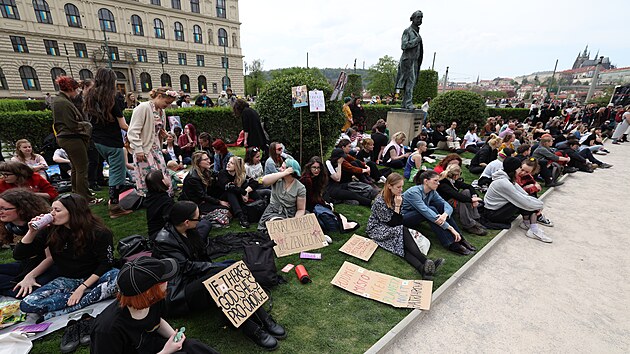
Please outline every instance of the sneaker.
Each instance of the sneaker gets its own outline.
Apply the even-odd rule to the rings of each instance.
[[[600,167],[605,169],[613,167],[613,165],[612,164],[602,163]]]
[[[433,261],[429,259],[427,259],[424,264],[422,270],[422,279],[425,280],[433,280],[433,275],[434,277],[436,267]]]
[[[604,148],[604,149],[599,150],[602,151],[608,154],[609,152],[610,154],[610,151]]]
[[[526,236],[533,239],[536,239],[543,242],[548,243],[552,243],[552,239],[549,237],[545,235],[544,231],[540,228],[537,232],[533,232],[531,229],[527,231]]]
[[[119,204],[109,204],[108,209],[109,207],[109,216],[112,220],[121,216],[127,215],[133,212],[133,210],[126,210],[119,206]]]
[[[386,178],[385,176],[381,176],[378,182],[379,183],[384,184],[386,182]]]
[[[446,261],[444,258],[436,258],[438,259],[434,259],[433,261],[435,268],[435,269],[437,273],[437,269]]]
[[[61,339],[60,348],[61,353],[70,353],[76,350],[80,343],[80,324],[75,320],[70,320],[67,324],[63,335]]]
[[[541,214],[537,219],[538,224],[549,227],[553,227],[554,225],[552,221],[551,221],[543,215]]]
[[[546,184],[545,186],[548,188],[552,187],[556,187],[564,184],[564,182],[560,181],[553,181],[551,182]]]
[[[574,173],[578,171],[579,171],[579,169],[575,167],[567,167],[564,169],[564,173]]]
[[[84,313],[78,323],[79,327],[79,337],[80,345],[85,346],[90,345],[90,336],[95,319],[87,313]]]
[[[520,228],[527,231],[528,229],[529,231],[529,227],[523,222],[522,221],[519,225]]]
[[[104,199],[102,198],[92,198],[88,201],[90,206],[93,206],[98,204],[102,202],[103,202]]]
[[[247,218],[247,216],[243,215],[242,214],[239,218],[239,223],[242,228],[246,228],[245,229],[250,227],[250,224]]]
[[[328,235],[324,235],[324,237],[326,241],[329,245],[333,243],[333,242],[332,238]]]

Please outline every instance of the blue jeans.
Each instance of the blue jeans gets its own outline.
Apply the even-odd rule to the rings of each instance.
[[[73,293],[86,279],[74,278],[58,277],[35,291],[31,294],[24,298],[20,304],[20,308],[23,312],[40,314],[44,316],[44,321],[59,315],[70,313],[100,301],[110,298],[117,292],[116,279],[119,269],[113,268],[101,276],[98,281],[85,291],[83,296],[77,305],[68,307],[67,302]]]
[[[454,241],[454,235],[449,231],[444,229],[433,221],[435,220],[430,220],[425,217],[416,210],[414,210],[405,212],[403,216],[403,225],[409,228],[416,229],[422,221],[428,221],[429,225],[441,244],[447,249]],[[461,232],[453,218],[449,217],[446,221],[451,226],[461,235]],[[438,214],[442,214],[444,211],[443,206],[434,206],[432,205],[428,207]]]
[[[22,262],[12,262],[14,263],[2,264],[0,266],[0,295],[16,297],[18,291],[13,290],[18,281],[14,279],[25,272],[25,264]],[[44,285],[57,277],[56,267],[53,265],[42,274],[36,278],[36,282],[41,285]]]
[[[126,159],[125,150],[122,148],[116,148],[96,143],[95,144],[96,148],[101,155],[107,162],[109,166],[109,173],[108,184],[110,187],[114,187],[122,185],[125,183],[127,169],[126,168]]]

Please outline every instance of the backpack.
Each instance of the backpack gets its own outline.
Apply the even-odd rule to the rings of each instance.
[[[133,235],[123,238],[118,241],[117,247],[120,257],[121,261],[121,265],[138,257],[144,255],[151,256],[151,243],[146,237],[139,235]]]
[[[325,207],[317,203],[314,208],[314,212],[321,227],[322,231],[327,232],[336,232],[340,231],[340,222],[338,218],[331,209]]]
[[[268,241],[254,241],[244,245],[243,249],[244,253],[243,260],[254,277],[259,284],[264,287],[271,287],[279,284],[286,283],[286,280],[277,274],[277,268],[275,262],[273,247],[276,245],[275,241],[270,240]]]
[[[260,199],[247,204],[244,207],[249,223],[258,223],[260,220],[264,212],[268,205],[268,202],[264,199]]]

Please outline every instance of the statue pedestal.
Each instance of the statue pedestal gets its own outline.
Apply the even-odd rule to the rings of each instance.
[[[413,111],[394,110],[387,113],[387,126],[390,132],[390,136],[399,131],[401,131],[405,133],[407,137],[405,144],[409,144],[414,137],[421,131],[421,127],[424,116],[424,111],[417,109]],[[415,147],[411,148],[415,150]]]

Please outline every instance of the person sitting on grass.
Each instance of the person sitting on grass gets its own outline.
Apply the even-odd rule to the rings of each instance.
[[[196,228],[200,220],[200,212],[196,204],[186,201],[174,203],[166,225],[156,236],[152,249],[154,257],[160,259],[172,258],[178,263],[178,270],[175,275],[168,283],[165,301],[168,316],[181,316],[206,311],[213,307],[215,303],[203,282],[231,265],[234,261],[213,262],[208,255],[203,241]],[[265,349],[272,350],[278,347],[278,339],[286,338],[287,333],[284,328],[276,323],[273,319],[261,306],[253,315],[242,324],[240,328],[244,334],[258,345]]]
[[[494,160],[487,165],[478,180],[477,185],[483,188],[487,187],[492,181],[492,175],[498,170],[502,168],[502,164],[506,157],[513,156],[515,151],[509,148],[503,148],[499,153],[496,160]]]
[[[462,142],[462,146],[465,150],[474,154],[478,152],[480,148],[484,143],[482,139],[477,135],[477,125],[472,122],[469,126],[468,131],[465,135]]]
[[[414,180],[415,185],[404,192],[403,197],[402,211],[403,217],[403,224],[410,228],[417,228],[422,221],[428,221],[432,230],[438,238],[442,246],[457,254],[464,255],[469,255],[477,249],[474,246],[464,239],[455,221],[450,217],[454,210],[436,191],[439,185],[439,176],[434,170],[428,170],[421,173],[417,174]]]
[[[165,161],[165,162],[174,161],[183,168],[183,159],[182,152],[181,148],[177,144],[177,138],[174,132],[168,132],[167,134],[166,141],[164,142],[162,151]],[[192,154],[188,156],[188,163],[190,163],[190,158]]]
[[[382,158],[382,165],[384,165],[394,169],[400,169],[404,167],[407,159],[411,153],[405,152],[403,144],[406,139],[405,133],[399,131],[399,132],[394,133],[391,140],[387,146],[385,146]]]
[[[522,161],[526,160],[526,159],[530,158],[531,152],[531,146],[528,144],[521,144],[516,150],[517,155],[515,157]]]
[[[92,213],[87,199],[77,194],[65,194],[52,203],[52,222],[50,226],[41,227],[36,231],[32,226],[32,222],[40,220],[43,216],[38,216],[29,222],[29,230],[14,249],[14,259],[25,260],[46,252],[47,258],[51,257],[57,269],[59,277],[44,285],[23,299],[19,307],[23,312],[39,314],[46,320],[58,315],[70,313],[95,303],[109,298],[115,294],[116,289],[115,280],[119,270],[113,267],[113,234],[101,220]],[[36,278],[46,270],[38,266],[25,277]]]
[[[264,172],[263,167],[261,161],[261,149],[257,147],[249,147],[246,151],[244,162],[245,162],[245,170],[247,177],[257,180],[264,176]]]
[[[266,208],[259,222],[258,227],[258,231],[265,231],[267,221],[304,216],[306,208],[306,188],[298,179],[301,175],[301,170],[298,162],[292,159],[287,159],[282,164],[279,172],[265,175],[262,180],[263,186],[271,186],[272,191],[269,205]]]
[[[542,201],[534,197],[528,195],[516,182],[516,175],[521,172],[521,163],[516,157],[507,157],[503,163],[503,168],[493,174],[493,181],[490,185],[484,197],[484,209],[482,213],[484,219],[496,224],[510,224],[519,214],[524,218],[521,227],[527,230],[526,236],[547,243],[551,243],[552,239],[545,234],[543,230],[539,228],[538,218],[541,213],[544,206]]]
[[[214,151],[214,171],[218,173],[220,171],[226,168],[227,164],[229,160],[233,155],[232,153],[228,151],[227,146],[221,139],[216,139],[212,144]]]
[[[325,207],[330,208],[329,204],[325,201],[324,196],[328,183],[328,176],[323,169],[325,168],[324,164],[319,156],[313,156],[305,166],[304,171],[299,181],[305,186],[306,192],[306,210],[312,213],[316,205],[320,205]]]
[[[478,209],[479,203],[482,202],[482,198],[479,198],[476,191],[473,186],[465,183],[461,177],[461,167],[458,165],[449,165],[440,175],[440,183],[437,191],[443,199],[449,202],[455,212],[458,216],[463,228],[470,233],[481,236],[485,236],[488,232],[479,222],[480,216]]]
[[[354,173],[369,173],[369,169],[362,169],[349,163],[346,159],[352,159],[352,157],[348,156],[344,150],[340,148],[334,148],[330,157],[326,162],[326,168],[330,177],[327,189],[329,197],[337,201],[341,201],[353,205],[357,205],[370,206],[372,201],[369,197],[349,189],[349,184],[352,180]]]
[[[0,162],[0,193],[13,188],[27,188],[33,191],[35,194],[48,200],[54,200],[58,195],[57,190],[43,177],[37,173],[36,173],[28,166],[23,163],[16,161],[7,161],[5,162]]]
[[[569,162],[571,158],[556,155],[551,149],[554,139],[550,134],[546,134],[541,137],[539,145],[531,156],[537,159],[540,167],[540,175],[545,181],[547,187],[555,187],[563,184],[563,182],[559,181],[553,176],[552,169],[549,168],[552,163],[556,162],[565,164]]]
[[[216,350],[196,340],[189,339],[183,334],[178,342],[174,340],[177,332],[164,318],[166,314],[165,301],[168,281],[175,277],[179,271],[177,262],[173,259],[158,260],[154,258],[144,256],[123,265],[118,275],[116,282],[118,290],[117,300],[111,304],[95,319],[90,339],[90,353],[95,354],[120,354],[132,352],[141,353],[180,353],[219,354]]]
[[[469,171],[474,174],[481,174],[488,163],[496,159],[498,154],[498,148],[502,143],[502,139],[498,138],[495,134],[491,134],[485,144],[480,149],[471,160],[469,167]]]
[[[427,145],[426,141],[418,141],[416,145],[416,150],[408,157],[407,162],[405,166],[403,175],[406,180],[412,181],[417,173],[422,170],[427,169],[422,166],[423,159],[423,155],[427,150]]]
[[[25,164],[30,167],[33,171],[37,173],[44,178],[48,178],[46,171],[48,169],[48,165],[44,157],[38,154],[33,153],[33,149],[31,143],[26,139],[21,139],[16,142],[16,147],[15,156],[10,160],[20,162]]]
[[[245,206],[250,199],[255,200],[261,199],[256,190],[259,183],[255,180],[247,178],[245,171],[245,166],[242,158],[233,155],[228,162],[226,169],[219,172],[218,179],[218,187],[224,190],[219,199],[224,203],[227,202],[231,210],[234,217],[238,218],[241,228],[249,228],[250,224],[248,220],[247,210]]]
[[[352,150],[350,142],[348,139],[341,139],[336,146],[336,148],[341,148],[345,154],[344,161],[345,161],[342,165],[343,171],[348,173],[354,176],[357,180],[361,182],[369,185],[376,189],[377,188],[374,184],[374,180],[370,177],[371,173],[371,168],[366,164],[360,160],[349,154]]]
[[[279,168],[285,160],[292,157],[284,152],[284,147],[282,143],[278,142],[272,142],[269,147],[269,156],[266,161],[264,167],[264,173],[265,175],[274,173],[279,172]]]
[[[428,259],[426,255],[430,246],[430,241],[419,232],[403,225],[403,218],[401,211],[403,200],[402,194],[404,179],[400,174],[394,172],[388,176],[382,191],[376,198],[372,207],[366,230],[367,235],[377,243],[382,248],[403,258],[417,270],[425,280],[432,280],[437,269],[445,260],[440,258],[434,260]]]
[[[384,168],[380,170],[375,162],[371,160],[374,147],[374,141],[370,138],[366,138],[361,141],[361,147],[360,151],[356,155],[356,159],[362,162],[370,168],[370,176],[373,181],[378,181],[378,183],[384,183],[387,175],[392,172],[390,168]]]
[[[520,173],[516,174],[516,183],[529,195],[536,198],[538,197],[538,193],[542,191],[542,188],[539,183],[535,181],[534,175],[538,174],[539,166],[537,160],[531,157],[522,161],[521,169]],[[553,223],[541,213],[537,219],[538,223],[545,226],[552,227]]]
[[[171,180],[168,176],[165,176],[161,170],[152,170],[146,177],[147,195],[143,202],[146,209],[147,226],[149,239],[153,240],[156,233],[164,227],[167,218],[173,205],[175,202],[168,193]]]
[[[437,174],[441,173],[450,165],[456,165],[461,167],[462,165],[462,161],[461,157],[457,154],[456,153],[453,153],[449,154],[436,165],[433,169]]]
[[[183,201],[187,200],[196,203],[200,208],[202,216],[216,209],[225,208],[218,199],[219,193],[218,185],[216,181],[216,173],[211,170],[212,165],[208,154],[204,151],[198,151],[192,154],[191,170],[185,178],[179,200]]]

